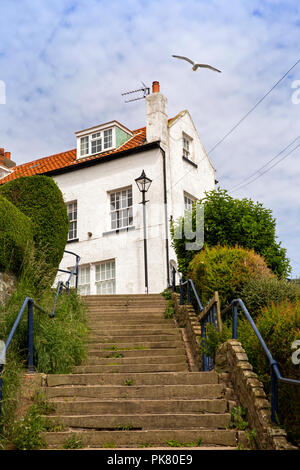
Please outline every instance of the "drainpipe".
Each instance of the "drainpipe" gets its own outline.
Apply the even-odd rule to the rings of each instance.
[[[160,150],[161,150],[163,162],[163,175],[164,197],[164,201],[165,223],[165,242],[166,252],[167,274],[167,285],[169,288],[170,284],[170,279],[169,258],[169,244],[168,225],[168,221],[167,200],[167,188],[166,167],[166,157],[164,149],[158,144]]]

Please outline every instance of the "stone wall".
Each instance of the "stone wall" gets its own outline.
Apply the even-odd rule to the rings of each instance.
[[[200,351],[201,339],[201,328],[193,307],[190,305],[180,305],[180,297],[178,293],[173,293],[172,296],[173,305],[175,312],[175,316],[178,326],[185,329],[185,332],[191,353],[192,353],[195,365],[197,370],[202,370],[202,356]]]
[[[216,372],[220,373],[229,379],[238,398],[240,404],[242,408],[247,409],[247,418],[250,428],[255,429],[257,434],[256,439],[256,445],[258,449],[263,450],[267,449],[276,450],[283,450],[296,449],[286,440],[286,432],[281,428],[272,426],[271,419],[270,404],[264,391],[262,383],[258,379],[257,374],[253,373],[253,366],[249,363],[247,355],[240,342],[236,340],[230,340],[220,345],[216,353],[215,368]]]
[[[0,272],[0,305],[7,301],[14,291],[15,291],[16,287],[16,277],[12,274],[4,273]]]

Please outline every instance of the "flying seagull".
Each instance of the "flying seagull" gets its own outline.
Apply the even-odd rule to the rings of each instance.
[[[221,72],[221,71],[209,65],[205,64],[201,64],[193,62],[192,60],[186,57],[182,56],[172,55],[172,57],[173,57],[185,60],[189,62],[189,63],[193,65],[192,70],[195,71],[196,71],[198,67],[207,68],[208,68],[214,71],[222,73]]]

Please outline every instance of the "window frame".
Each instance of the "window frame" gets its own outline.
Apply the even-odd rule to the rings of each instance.
[[[128,228],[133,226],[133,194],[132,185],[114,190],[108,192],[109,199],[110,215],[110,230],[115,231]],[[112,209],[112,196],[117,194],[121,194],[121,197],[119,199],[119,208]],[[126,191],[126,198],[127,204],[126,206],[122,206],[122,193]],[[120,217],[120,212],[128,211],[126,217]],[[120,225],[120,221],[122,221],[127,218],[128,222],[125,226],[122,222]],[[131,204],[128,204],[129,200],[131,200]],[[113,214],[117,214],[114,219]],[[128,191],[130,191],[130,196],[128,195]],[[115,206],[117,201],[115,197]]]
[[[115,130],[114,132],[115,127],[113,126],[105,129],[95,130],[86,135],[81,136],[79,139],[80,158],[86,157],[92,155],[96,155],[100,153],[108,151],[114,148]],[[86,153],[83,153],[82,147],[83,147],[82,141],[86,141],[85,147]],[[101,149],[97,150],[98,147],[96,142],[100,142]],[[93,143],[96,143],[96,148],[93,152]],[[106,143],[111,144],[106,146]],[[109,136],[107,139],[107,134]]]
[[[73,200],[66,203],[66,205],[69,221],[69,226],[68,237],[67,242],[72,242],[70,241],[78,240],[78,202],[77,200]],[[76,218],[72,219],[70,219],[70,213],[72,213],[72,215],[75,211],[73,209],[71,212],[69,211],[69,207],[74,205],[76,204]],[[71,238],[70,237],[70,233],[71,231],[75,232],[75,236]],[[74,224],[75,222],[75,230],[71,229],[71,224]]]
[[[95,270],[95,277],[96,295],[116,295],[116,259],[109,259],[95,263],[94,262]],[[102,292],[101,286],[112,285],[112,289],[105,288],[105,292]],[[101,279],[102,271],[100,266],[104,266],[104,279]],[[105,269],[108,264],[110,264],[109,270]],[[106,278],[107,271],[111,275]],[[99,278],[97,278],[97,274],[99,274]]]

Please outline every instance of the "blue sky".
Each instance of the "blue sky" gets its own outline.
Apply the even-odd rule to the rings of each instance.
[[[18,164],[75,147],[75,131],[115,119],[132,129],[143,126],[145,122],[145,109],[143,100],[126,105],[120,93],[139,87],[143,80],[149,87],[154,79],[160,82],[162,91],[167,97],[170,117],[184,109],[189,109],[205,148],[208,152],[300,57],[300,5],[298,1],[260,0],[159,0],[113,0],[109,1],[85,0],[2,0],[0,7],[0,79],[6,83],[6,105],[0,104],[0,146],[12,152],[12,158]],[[300,104],[293,102],[293,83],[300,78],[300,62],[274,90],[236,130],[209,154],[216,169],[220,185],[230,191],[246,178],[260,168],[300,135]],[[272,210],[277,222],[277,234],[291,260],[293,277],[300,276],[300,213],[299,208],[300,148],[253,182],[230,193],[237,198],[248,197]],[[222,75],[204,69],[193,74],[188,64],[172,58],[172,54],[185,55],[204,63],[208,63],[222,70]]]

